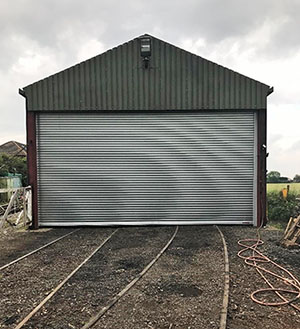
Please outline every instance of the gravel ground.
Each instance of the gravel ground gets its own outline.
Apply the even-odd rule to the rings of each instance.
[[[222,301],[224,284],[223,271],[224,267],[223,258],[223,245],[216,228],[204,226],[182,226],[170,247],[158,261],[140,281],[96,324],[95,328],[155,328],[159,329],[192,328],[219,328],[219,317]]]
[[[47,243],[74,230],[73,228],[69,228],[53,229],[47,228],[36,230],[17,229],[9,227],[5,228],[7,229],[0,231],[0,248],[1,252],[0,263],[0,267],[4,265],[17,258],[18,258],[31,251],[38,248]]]
[[[110,310],[96,323],[96,328],[131,329],[218,328],[224,285],[224,274],[223,247],[218,231],[213,226],[182,226],[170,247],[142,279]],[[79,328],[93,315],[108,303],[112,297],[122,289],[151,261],[167,242],[173,234],[175,227],[122,227],[103,248],[85,265],[72,278],[29,322],[24,328]],[[114,230],[111,228],[85,228],[0,273],[0,293],[2,297],[0,312],[0,328],[12,328],[103,241]],[[250,300],[250,295],[254,290],[266,287],[263,280],[252,267],[247,266],[236,254],[240,249],[237,243],[238,239],[255,237],[256,229],[250,227],[221,227],[228,245],[230,268],[230,297],[227,329],[261,328],[284,329],[300,329],[300,315],[289,306],[269,307],[259,305]],[[0,234],[1,265],[72,230],[70,229],[54,229],[35,232],[15,232],[10,235]],[[277,244],[283,232],[266,228],[262,230],[262,239],[266,242],[262,249],[269,257],[290,270],[300,279],[300,250],[288,250],[282,248]]]
[[[237,252],[241,249],[236,242],[240,239],[251,238],[256,238],[256,229],[249,227],[221,227],[228,245],[230,269],[230,300],[228,316],[228,329],[247,329],[251,328],[262,329],[300,329],[300,314],[289,306],[273,307],[259,305],[250,299],[250,294],[255,290],[268,287],[263,280],[253,267],[246,265],[242,259],[237,256]],[[265,244],[261,247],[261,251],[279,264],[284,266],[292,272],[296,277],[300,278],[300,250],[289,250],[281,247],[277,244],[283,234],[281,231],[265,228],[261,230],[261,237]]]
[[[169,239],[174,231],[174,227],[129,227],[127,228],[121,228],[111,239],[108,243],[95,254],[89,262],[85,264],[55,296],[41,310],[24,328],[79,328],[100,308],[106,306],[107,302],[127,284],[150,262]]]
[[[90,254],[113,229],[109,229],[83,229],[73,234],[29,257],[1,271],[0,276],[1,281],[0,290],[1,301],[0,316],[0,328],[11,328],[30,312],[59,282]],[[36,247],[40,242],[34,241],[32,246]],[[62,231],[56,230],[61,232],[58,236],[62,235]],[[49,236],[44,237],[48,240]],[[82,246],[78,249],[76,246]]]

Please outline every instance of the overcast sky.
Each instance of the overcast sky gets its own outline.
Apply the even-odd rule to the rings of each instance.
[[[149,1],[139,0],[120,1],[112,0],[91,0],[87,1],[71,0],[0,0],[0,112],[0,144],[10,140],[25,142],[25,103],[23,98],[18,95],[18,88],[23,87],[37,80],[96,55],[112,47],[145,33],[150,34],[274,87],[274,93],[268,97],[268,170],[279,170],[282,174],[291,177],[300,172],[300,14],[300,0],[187,0],[183,1],[171,0],[153,0]]]

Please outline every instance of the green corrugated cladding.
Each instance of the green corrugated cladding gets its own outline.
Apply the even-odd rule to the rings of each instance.
[[[135,110],[147,111],[151,110],[236,109],[266,109],[266,98],[269,92],[269,86],[252,79],[209,61],[156,38],[152,37],[152,52],[149,69],[145,69],[140,54],[140,39],[136,38],[102,54],[71,67],[23,88],[28,99],[28,111],[67,111],[122,110],[126,111]]]

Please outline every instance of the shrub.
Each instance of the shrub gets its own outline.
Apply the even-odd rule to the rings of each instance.
[[[267,201],[268,217],[270,221],[281,221],[287,223],[290,217],[295,217],[299,215],[300,211],[300,203],[297,199],[297,194],[290,192],[289,193],[286,200],[282,197],[282,193],[274,192],[268,192],[267,197]]]
[[[0,154],[0,177],[2,176],[6,176],[10,174],[21,174],[22,176],[22,182],[23,186],[27,186],[27,171],[26,158],[20,157],[12,157],[5,154]]]

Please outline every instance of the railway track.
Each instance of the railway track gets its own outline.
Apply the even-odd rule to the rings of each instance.
[[[144,243],[151,242],[154,244],[161,244],[160,248],[155,249],[156,253],[151,255],[144,252],[144,244],[141,249],[130,236],[129,239],[124,232],[119,232],[118,236],[115,234],[117,230],[114,231],[107,237],[71,272],[35,307],[15,326],[15,329],[44,327],[47,322],[48,314],[52,314],[52,318],[56,318],[55,309],[59,303],[70,295],[77,300],[77,292],[81,292],[83,300],[87,298],[95,299],[95,306],[86,313],[82,314],[82,318],[89,319],[84,322],[77,323],[69,326],[72,327],[86,329],[94,327],[101,318],[126,294],[140,281],[143,282],[141,279],[168,249],[177,235],[178,227],[174,228],[172,233],[168,232],[169,238],[162,244],[163,240],[166,240],[165,233],[158,239],[153,239],[150,233],[150,238]],[[115,260],[114,264],[124,263],[130,267],[131,258],[127,258],[126,252],[118,258],[118,253],[124,253],[123,244],[129,247],[124,250],[132,248],[138,252],[143,256],[139,259],[143,267],[139,266],[135,270],[125,274],[124,279],[117,287],[108,292],[106,297],[102,298],[100,302],[96,302],[99,294],[104,295],[101,291],[107,287],[97,287],[98,292],[91,293],[88,288],[83,287],[79,287],[78,291],[69,292],[80,282],[78,276],[82,276],[88,284],[91,284],[90,280],[93,275],[90,278],[89,273],[95,264],[101,264],[105,266],[105,260]],[[222,309],[219,311],[221,315],[221,320],[218,328],[222,329],[226,329],[226,320],[228,300],[228,285],[229,277],[225,276],[225,285]],[[79,302],[81,307],[71,305],[71,309],[75,312],[85,308],[84,303]],[[106,281],[114,273],[107,273],[104,277],[105,285],[110,286],[110,282]],[[226,251],[226,244],[221,231],[217,226],[218,231],[221,236],[225,252]],[[228,273],[228,258],[225,253],[225,274]],[[122,275],[121,269],[114,270]],[[182,248],[179,242],[179,246],[172,251]],[[69,304],[72,298],[65,302]],[[106,250],[100,253],[105,246]],[[100,273],[102,268],[96,270]],[[99,280],[99,284],[104,283]],[[60,326],[65,326],[61,322]],[[114,236],[114,241],[111,240]],[[98,275],[99,279],[102,276]],[[50,304],[48,309],[47,304]],[[57,323],[60,323],[58,318]],[[98,259],[93,258],[98,257]]]
[[[31,251],[32,252],[27,253],[24,255],[20,257],[19,257],[12,261],[0,267],[0,271],[1,271],[18,262],[25,259],[34,254],[46,248],[63,239],[80,230],[81,229],[76,229],[60,237],[55,239],[44,245]]]
[[[129,283],[114,297],[113,297],[107,305],[101,309],[98,313],[91,317],[89,321],[81,328],[83,329],[88,329],[94,326],[95,323],[112,307],[117,303],[119,299],[133,287],[137,282],[137,281],[141,279],[155,263],[167,249],[174,239],[178,231],[178,227],[177,225],[174,233],[170,239],[166,244],[151,262],[147,264],[147,266]]]
[[[116,233],[117,229],[112,233],[95,249],[94,249],[92,253],[65,278],[59,285],[54,288],[50,294],[31,311],[15,328],[16,329],[22,328],[32,317],[34,315],[41,309],[44,304],[54,296],[65,283],[67,283],[70,278],[88,261],[89,261],[92,256],[110,240],[112,236]]]

